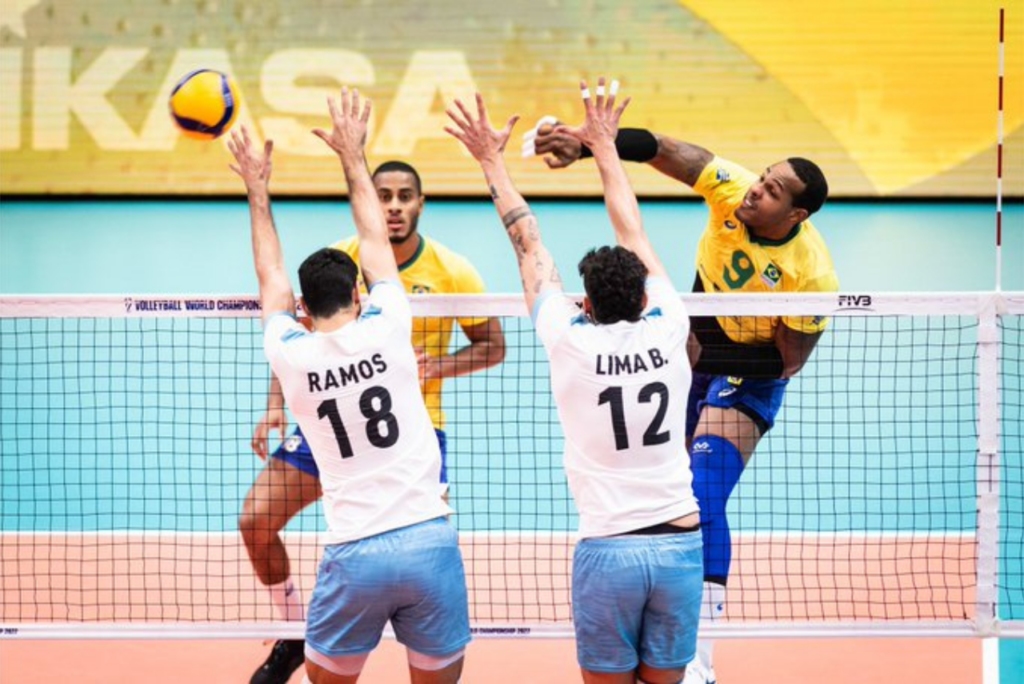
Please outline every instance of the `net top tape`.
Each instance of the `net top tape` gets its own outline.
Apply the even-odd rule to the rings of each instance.
[[[977,316],[986,313],[1017,315],[1024,314],[1024,292],[949,292],[945,293],[812,293],[770,294],[682,294],[681,298],[691,315],[794,316],[960,315]],[[261,314],[259,299],[252,295],[161,295],[0,295],[0,318],[256,318]],[[489,294],[485,295],[409,295],[416,316],[489,316],[526,317],[528,313],[522,294]],[[582,300],[582,294],[569,295]]]

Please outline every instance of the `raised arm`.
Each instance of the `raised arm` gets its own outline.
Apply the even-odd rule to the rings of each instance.
[[[524,199],[514,187],[504,162],[503,152],[518,116],[512,116],[501,131],[491,128],[481,94],[476,93],[477,115],[475,119],[459,100],[454,101],[459,113],[449,108],[446,112],[458,128],[445,127],[446,131],[461,142],[481,166],[493,200],[515,250],[520,270],[525,298],[529,311],[533,310],[535,300],[545,291],[562,291],[562,283],[551,255],[542,242],[537,220]]]
[[[371,107],[371,102],[367,99],[361,113],[359,90],[348,91],[347,87],[342,89],[340,104],[328,97],[328,102],[333,128],[329,134],[320,128],[312,132],[322,139],[338,155],[344,171],[349,191],[349,197],[360,245],[360,260],[363,276],[368,287],[378,280],[398,280],[398,269],[388,237],[385,216],[367,166],[364,150]]]
[[[242,178],[246,186],[250,212],[253,255],[258,281],[263,320],[274,314],[282,312],[293,313],[295,308],[294,294],[286,272],[280,243],[271,210],[269,183],[272,167],[271,161],[273,141],[267,140],[262,154],[255,150],[247,128],[243,125],[240,132],[233,131],[228,146],[237,163],[229,167]]]
[[[701,173],[714,156],[711,152],[702,147],[643,129],[623,128],[616,135],[616,146],[621,160],[648,163],[662,173],[685,183],[691,187],[695,185]],[[542,125],[537,129],[531,153],[544,156],[545,164],[554,169],[567,167],[579,159],[594,156],[591,148],[560,128],[552,125]]]
[[[713,160],[714,156],[709,150],[694,144],[674,139],[664,135],[652,133],[657,143],[657,152],[652,159],[647,160],[649,164],[662,173],[683,182],[692,187],[696,184],[704,168]]]
[[[598,82],[595,101],[592,97],[585,81],[580,84],[585,112],[585,122],[579,127],[560,127],[563,131],[592,150],[602,181],[606,205],[619,245],[635,253],[647,268],[650,275],[658,277],[667,277],[667,273],[654,250],[644,229],[637,200],[617,151],[615,143],[620,117],[629,103],[629,98],[615,108],[617,82],[612,82],[609,96],[605,95],[605,80],[602,76]]]

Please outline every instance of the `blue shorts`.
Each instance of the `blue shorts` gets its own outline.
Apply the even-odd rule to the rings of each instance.
[[[281,445],[272,453],[270,457],[281,460],[298,469],[319,479],[320,474],[309,446],[302,433],[300,428],[296,427],[293,433],[283,441]],[[440,483],[444,485],[448,485],[448,479],[446,467],[446,459],[447,453],[445,432],[435,429],[441,453],[441,460]]]
[[[717,376],[694,372],[688,400],[686,434],[688,438],[692,438],[704,407],[735,408],[753,420],[764,436],[774,425],[775,419],[781,408],[788,379],[753,380],[726,376]]]
[[[398,641],[413,651],[432,656],[446,656],[458,651],[471,641],[465,575],[456,530],[445,519],[439,518],[352,542],[326,546],[309,606],[306,631],[306,644],[325,656],[340,656],[367,653],[378,645],[385,625],[390,619]]]
[[[680,669],[695,658],[697,632],[703,585],[702,534],[698,532],[655,535],[629,535],[581,540],[575,548],[572,578],[572,604],[579,664],[584,669],[599,673],[619,673],[634,671],[641,662],[654,669]]]

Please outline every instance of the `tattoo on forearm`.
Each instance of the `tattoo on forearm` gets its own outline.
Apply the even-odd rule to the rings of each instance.
[[[525,256],[526,252],[526,247],[524,237],[521,232],[517,232],[513,235],[510,231],[510,237],[513,243],[514,250],[518,261],[521,262]]]
[[[506,229],[507,229],[521,219],[528,216],[534,216],[528,206],[524,205],[511,210],[502,216],[502,222]]]
[[[499,194],[497,188],[493,184],[489,186],[490,193],[493,200],[495,200],[499,199]]]
[[[538,250],[535,255],[534,262],[534,268],[536,274],[534,284],[534,293],[539,294],[544,281],[544,271],[545,261],[543,253],[544,250]]]

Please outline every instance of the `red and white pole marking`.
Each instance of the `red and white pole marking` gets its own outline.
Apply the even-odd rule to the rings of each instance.
[[[1005,9],[1000,7],[999,18],[998,85],[998,122],[997,147],[996,225],[996,291],[1001,291],[1001,274],[1002,256],[1001,252],[1002,234],[1002,183],[1003,161],[1004,115],[1003,93],[1004,89],[1004,41]]]

